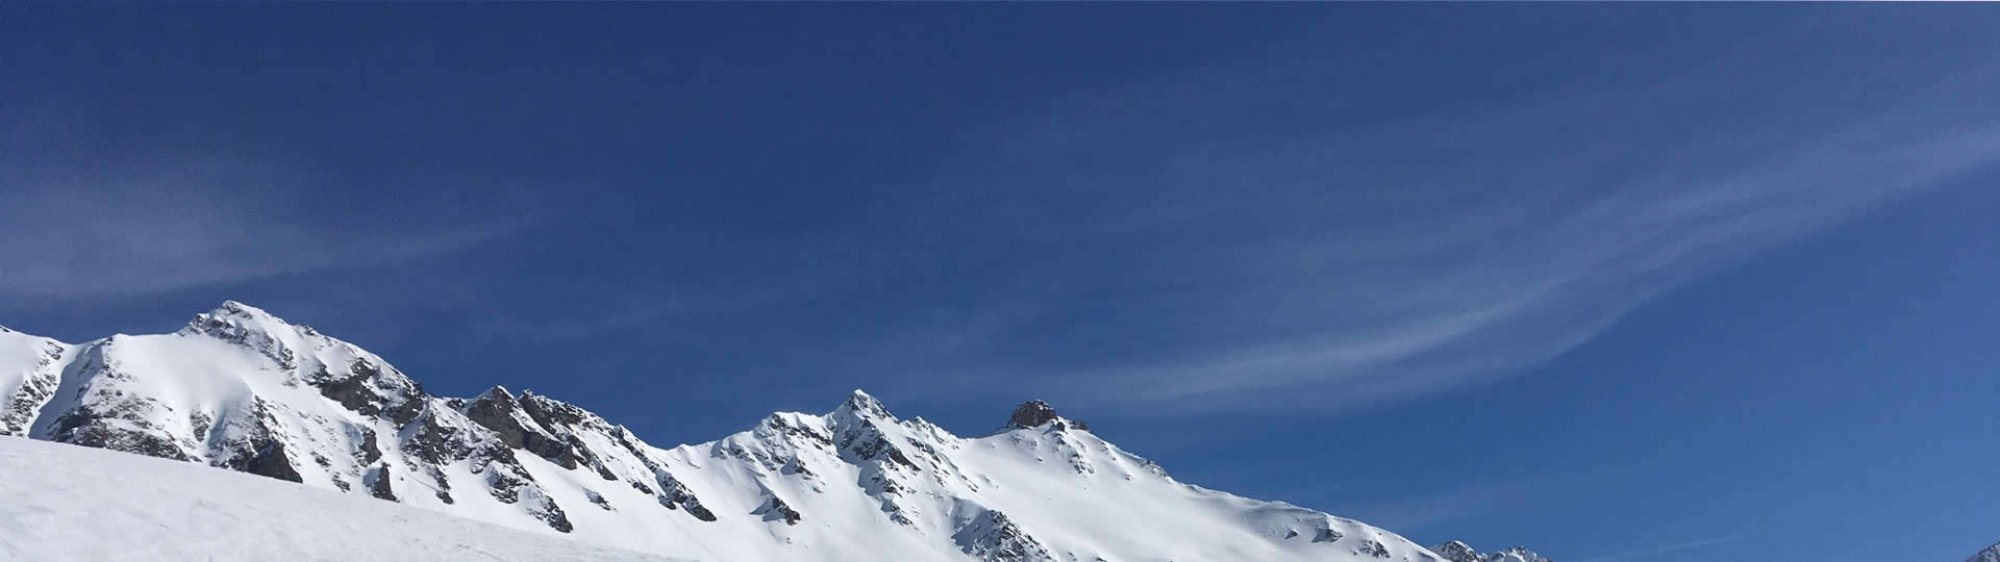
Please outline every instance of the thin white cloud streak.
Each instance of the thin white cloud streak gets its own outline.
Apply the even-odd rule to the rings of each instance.
[[[1190,365],[1097,375],[1120,387],[1149,389],[1126,396],[1137,401],[1200,403],[1180,399],[1216,393],[1339,381],[1356,383],[1347,399],[1372,400],[1427,387],[1416,382],[1454,383],[1502,372],[1567,351],[1650,298],[1712,270],[1869,209],[1880,201],[1966,172],[2000,158],[2000,133],[1982,130],[1932,143],[1871,151],[1846,144],[1805,151],[1781,161],[1676,188],[1628,189],[1541,229],[1509,239],[1468,242],[1466,252],[1482,254],[1455,263],[1432,279],[1404,279],[1400,289],[1376,292],[1391,303],[1385,307],[1348,303],[1357,309],[1386,308],[1394,318],[1365,330],[1343,330],[1297,341],[1258,346],[1210,357]],[[1325,289],[1339,291],[1339,278]]]
[[[265,166],[225,160],[180,159],[173,161],[97,163],[90,167],[10,162],[0,189],[0,258],[0,296],[16,302],[133,296],[333,269],[365,267],[461,251],[524,228],[534,220],[529,216],[496,216],[471,222],[349,221],[319,213],[302,194],[295,174]]]
[[[1098,165],[1046,184],[1119,186],[1131,194],[1132,211],[1079,230],[1048,232],[1049,237],[1117,236],[1164,239],[1220,216],[1244,218],[1254,227],[1283,226],[1287,212],[1329,210],[1322,233],[1304,227],[1273,236],[1176,249],[1177,263],[1132,263],[1132,278],[1185,279],[1195,287],[1150,304],[1187,312],[1174,320],[1212,326],[1213,343],[1159,351],[1154,360],[1105,367],[1057,369],[1042,380],[1090,407],[1156,415],[1271,409],[1336,409],[1404,398],[1501,378],[1582,345],[1637,307],[1678,286],[1915,193],[2000,164],[2000,111],[1980,98],[1994,82],[1983,70],[1925,86],[1901,101],[1856,107],[1856,118],[1806,123],[1734,121],[1728,94],[1706,90],[1715,73],[1706,69],[1644,88],[1559,101],[1479,121],[1411,123],[1283,141],[1208,139],[1187,147],[1159,138],[1136,139],[1068,132],[1019,143],[1026,162],[1040,151],[1086,150],[1093,144],[1133,143],[1159,165],[1131,168]],[[1213,100],[1169,100],[1126,112],[1141,115],[1188,113],[1232,103]],[[1342,188],[1400,201],[1376,211],[1331,193]],[[1704,130],[1664,127],[1655,112],[1684,112]],[[1071,129],[1117,129],[1121,114],[1105,124],[1074,116],[1061,120]],[[1380,162],[1406,154],[1409,162]]]
[[[1741,538],[1737,536],[1725,536],[1700,539],[1654,546],[1645,548],[1622,551],[1584,559],[1580,562],[1624,562],[1648,559],[1663,555],[1713,546],[1737,540]]]

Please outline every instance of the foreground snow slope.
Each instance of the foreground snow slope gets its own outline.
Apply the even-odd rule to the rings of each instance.
[[[1292,505],[1248,499],[1179,482],[1151,462],[1122,450],[1039,402],[1024,404],[994,432],[963,438],[919,418],[901,419],[859,390],[824,414],[778,413],[719,441],[660,449],[589,411],[548,397],[496,387],[472,398],[435,397],[379,356],[253,307],[230,301],[170,334],[113,337],[75,344],[0,330],[0,433],[197,463],[443,512],[540,534],[561,535],[600,546],[706,560],[1006,560],[1010,561],[1283,560],[1436,562],[1440,556],[1389,531]]]
[[[419,509],[184,463],[24,439],[0,438],[0,560],[75,561],[155,560],[260,561],[277,560],[371,560],[628,561],[665,559],[591,546],[548,534],[528,532]]]

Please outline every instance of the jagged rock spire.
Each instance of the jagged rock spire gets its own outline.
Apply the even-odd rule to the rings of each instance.
[[[1055,409],[1047,403],[1041,400],[1030,400],[1016,408],[1011,415],[1007,425],[1013,428],[1030,428],[1037,427],[1060,418]]]
[[[1090,427],[1083,422],[1062,417],[1050,404],[1041,400],[1031,400],[1024,403],[1015,409],[1005,427],[1009,429],[1022,429],[1040,427],[1054,422],[1062,424],[1059,429],[1067,427],[1088,431]]]
[[[1434,546],[1430,548],[1449,562],[1551,562],[1551,560],[1523,547],[1517,547],[1490,553],[1481,553],[1464,542],[1456,540]]]
[[[1465,542],[1455,540],[1432,547],[1433,551],[1442,556],[1449,562],[1481,562],[1482,556]]]

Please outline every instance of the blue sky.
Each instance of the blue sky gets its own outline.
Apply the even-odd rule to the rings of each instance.
[[[1390,527],[1425,543],[1460,537],[1486,549],[1524,543],[1566,562],[1957,560],[2000,538],[1996,364],[2000,154],[2000,11],[1976,6],[1449,5],[343,6],[5,7],[0,23],[0,325],[66,339],[167,331],[224,299],[242,300],[373,349],[443,394],[470,394],[497,383],[579,402],[660,443],[712,440],[775,409],[826,410],[856,386],[964,434],[984,431],[1024,398],[1044,398],[1193,483],[1320,508]]]

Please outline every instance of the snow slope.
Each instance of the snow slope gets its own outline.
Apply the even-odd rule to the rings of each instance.
[[[587,410],[546,397],[496,388],[469,399],[436,397],[376,355],[241,303],[229,302],[169,335],[119,336],[73,345],[10,331],[0,337],[0,432],[214,466],[356,495],[365,495],[544,535],[560,535],[604,547],[707,560],[1093,560],[1440,561],[1439,555],[1384,529],[1290,505],[1249,499],[1178,482],[1155,464],[1108,443],[1040,401],[1023,404],[996,432],[964,438],[919,418],[902,419],[859,390],[825,414],[778,413],[719,441],[661,449]]]
[[[610,561],[665,560],[652,556],[600,548],[536,532],[528,532],[414,508],[164,460],[23,439],[0,439],[0,526],[0,560],[77,561],[158,560],[263,561],[272,560],[383,560]]]

